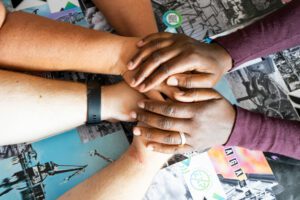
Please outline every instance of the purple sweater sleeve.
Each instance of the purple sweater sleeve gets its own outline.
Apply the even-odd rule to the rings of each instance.
[[[239,146],[251,149],[264,151],[276,153],[292,157],[300,160],[300,122],[283,120],[281,119],[270,118],[258,113],[253,113],[237,107],[237,113],[235,125],[228,142],[227,141],[226,146]]]
[[[216,42],[223,46],[233,58],[234,66],[237,66],[249,60],[271,54],[281,50],[296,46],[300,44],[300,0],[294,0],[293,2],[261,20],[245,28],[227,36],[217,39]],[[270,118],[264,116],[260,114],[254,113],[238,108],[235,126],[231,135],[226,145],[231,146],[240,146],[252,149],[276,153],[300,159],[300,122],[289,121],[285,120]]]
[[[235,67],[247,61],[260,57],[266,56],[272,53],[289,48],[294,47],[300,44],[300,0],[295,0],[290,3],[281,9],[275,12],[247,27],[241,30],[239,30],[227,36],[216,39],[216,42],[222,46],[228,51],[231,56]]]

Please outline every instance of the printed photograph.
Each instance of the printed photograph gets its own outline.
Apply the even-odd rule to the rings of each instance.
[[[264,114],[268,116],[273,117],[284,119],[295,120],[300,120],[288,97],[288,92],[279,72],[276,69],[273,62],[271,58],[267,58],[261,62],[252,65],[232,72],[227,74],[226,78],[230,85],[235,96],[239,106],[245,109]]]
[[[290,92],[300,89],[300,46],[297,47],[288,49],[277,53],[270,56],[273,60],[280,73],[286,84]]]
[[[243,148],[229,147],[218,147],[211,149],[208,153],[210,158],[218,175],[219,179],[226,194],[228,200],[250,200],[255,199],[274,200],[276,199],[274,191],[276,191],[276,187],[278,187],[278,183],[269,165],[262,152],[255,151],[251,151]]]
[[[189,191],[189,189],[185,182],[183,175],[178,168],[174,167],[168,167],[158,172],[156,176],[154,178],[144,198],[144,200],[175,200],[173,199],[180,200],[193,200],[193,199]]]
[[[57,13],[53,13],[48,16],[48,18],[58,21],[65,22],[72,24],[81,26],[86,27],[88,27],[87,21],[85,19],[83,13],[79,7],[73,7],[75,8],[68,9]]]
[[[117,131],[104,137],[98,137],[86,143],[82,143],[80,139],[79,134],[75,129],[60,135],[31,144],[26,144],[12,145],[0,147],[0,171],[6,173],[0,173],[0,199],[13,200],[55,200],[64,193],[91,176],[103,168],[117,159],[128,148],[129,144],[123,130]],[[116,143],[119,148],[114,148]]]
[[[112,32],[113,30],[113,29],[109,24],[104,16],[95,6],[91,0],[79,0],[79,3],[82,10],[84,14],[86,22],[87,21],[89,25],[88,29],[89,28],[95,30],[103,31],[108,32]]]
[[[183,24],[178,30],[179,33],[183,33],[196,39],[201,40],[208,36],[213,36],[237,27],[249,22],[279,8],[283,5],[280,0],[258,0],[254,1],[238,0],[228,0],[224,1],[214,0],[152,0],[154,9],[158,19],[161,20],[164,13],[169,10],[175,10],[183,16]]]

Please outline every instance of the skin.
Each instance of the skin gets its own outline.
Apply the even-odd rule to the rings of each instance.
[[[137,126],[134,130],[134,134],[148,141],[148,146],[156,151],[164,153],[183,153],[198,150],[204,150],[213,146],[225,144],[229,137],[234,125],[236,112],[233,106],[229,102],[223,99],[214,100],[195,103],[162,102],[150,100],[145,100],[138,103],[140,110],[132,112],[130,116],[151,127],[143,127]],[[186,145],[181,145],[181,138],[178,132],[184,132],[187,140]]]
[[[91,30],[65,23],[55,21],[34,15],[21,12],[14,12],[8,14],[3,25],[0,30],[0,66],[10,69],[46,71],[73,71],[120,75],[126,71],[125,66],[129,59],[134,55],[137,50],[136,45],[138,38],[132,38],[117,36],[112,34]],[[17,56],[14,52],[18,52]]]
[[[136,37],[143,37],[152,33],[158,32],[152,8],[151,1],[149,0],[138,0],[140,1],[132,0],[112,0],[114,1],[108,0],[92,0],[95,4],[101,11],[105,16],[111,25],[115,28],[118,33],[123,36]],[[130,6],[130,9],[127,8]]]
[[[203,93],[209,97],[204,99],[216,99],[218,95],[212,90],[205,90],[208,88],[212,88],[219,80],[224,73],[231,69],[232,65],[232,61],[230,55],[220,46],[216,44],[207,44],[200,42],[181,34],[159,33],[155,33],[145,38],[138,43],[139,51],[128,65],[128,69],[131,70],[132,76],[133,78],[129,84],[137,89],[141,92],[146,92],[165,81],[170,86],[174,86],[184,88],[184,93],[180,92],[174,95],[176,100],[186,102],[194,102],[203,100]]]
[[[133,143],[127,151],[122,156],[122,157],[84,182],[80,184],[63,195],[60,199],[63,200],[79,200],[83,199],[94,200],[135,200],[139,200],[143,199],[144,195],[152,181],[153,178],[157,172],[169,158],[170,155],[158,153],[150,150],[146,148],[146,141],[139,137],[135,137]]]
[[[0,70],[0,77],[1,81],[0,86],[0,118],[1,122],[0,133],[0,145],[6,145],[39,140],[71,129],[77,127],[86,123],[87,115],[87,90],[85,84],[63,81],[51,80],[19,73]],[[103,120],[120,121],[134,121],[130,116],[131,110],[137,108],[137,101],[146,97],[136,91],[123,82],[115,85],[107,86],[102,87],[101,94],[102,102],[101,115]]]

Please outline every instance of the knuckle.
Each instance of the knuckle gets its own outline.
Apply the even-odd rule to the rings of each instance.
[[[145,103],[145,109],[151,111],[155,111],[155,106],[153,104],[149,103]]]
[[[161,118],[160,120],[159,118],[158,125],[161,129],[169,129],[173,126],[173,122],[170,120],[165,118]]]
[[[162,107],[162,112],[167,115],[172,115],[173,117],[176,113],[176,108],[174,106],[170,105],[165,105],[167,106]]]
[[[143,135],[144,135],[147,140],[150,140],[152,138],[152,134],[151,130],[147,128],[143,128],[141,131]]]
[[[192,88],[193,86],[193,84],[191,76],[192,75],[188,76],[187,77],[183,79],[182,84],[184,87],[188,88]]]
[[[170,74],[170,70],[168,66],[164,65],[163,65],[159,68],[159,72],[161,72],[167,75]]]
[[[156,40],[152,42],[152,47],[154,50],[162,48],[161,47],[161,42],[158,40]]]
[[[148,122],[149,119],[148,118],[145,114],[138,114],[137,117],[138,120],[144,122]]]
[[[176,139],[171,135],[173,134],[168,134],[168,135],[164,137],[163,141],[167,144],[174,145],[172,144],[177,144],[176,141],[177,143]]]
[[[161,57],[161,52],[159,51],[157,51],[153,53],[151,57],[151,62],[154,63],[160,63]]]

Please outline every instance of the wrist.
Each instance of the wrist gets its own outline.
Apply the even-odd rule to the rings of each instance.
[[[136,136],[135,136],[134,140],[128,151],[128,154],[134,162],[141,166],[144,170],[147,169],[151,170],[156,169],[158,170],[170,159],[172,155],[170,154],[166,154],[160,153],[147,149],[146,145],[147,142]]]
[[[225,49],[220,45],[216,43],[214,43],[212,44],[216,53],[218,62],[222,67],[224,71],[223,72],[225,73],[231,70],[233,66],[233,61],[231,56],[227,50]]]
[[[140,42],[140,38],[136,38],[133,37],[129,38],[122,38],[123,40],[121,50],[119,53],[118,59],[117,61],[111,70],[114,71],[115,74],[121,75],[123,76],[128,69],[128,64],[138,51],[137,44],[139,40]]]
[[[103,86],[101,89],[101,112],[102,120],[110,121],[114,119],[113,106],[113,97],[112,90],[111,86]]]

